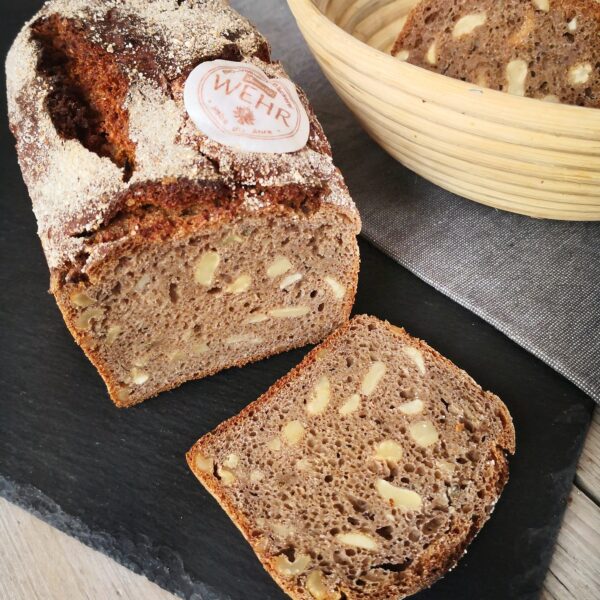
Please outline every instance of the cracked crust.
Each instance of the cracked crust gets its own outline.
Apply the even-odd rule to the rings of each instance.
[[[45,254],[53,276],[53,292],[67,281],[87,276],[98,261],[139,231],[120,227],[124,237],[115,238],[115,232],[125,220],[137,220],[146,190],[160,191],[159,207],[167,221],[175,221],[182,208],[181,195],[169,190],[197,188],[185,201],[201,205],[209,224],[213,213],[222,215],[224,204],[230,213],[242,214],[284,205],[290,212],[319,210],[322,203],[330,204],[359,226],[358,213],[332,161],[329,144],[303,93],[299,91],[311,122],[309,141],[304,149],[290,154],[255,154],[236,151],[209,140],[196,129],[184,110],[182,92],[186,76],[197,63],[217,58],[252,62],[271,77],[288,77],[278,63],[271,61],[268,43],[249,23],[220,0],[91,0],[50,0],[23,28],[9,52],[6,64],[10,126],[15,136],[21,168],[30,193]],[[58,61],[44,59],[44,41],[38,31],[50,22],[54,30],[77,41],[80,50],[98,62],[109,84],[123,91],[124,103],[112,108],[128,129],[126,139],[110,135],[102,148],[93,134],[82,142],[66,125],[62,131],[50,109],[59,83],[56,75]],[[79,107],[78,117],[87,110],[87,124],[95,118],[89,106]],[[62,82],[63,87],[73,88],[72,81]],[[62,105],[79,101],[69,97]],[[85,75],[91,69],[79,69]]]

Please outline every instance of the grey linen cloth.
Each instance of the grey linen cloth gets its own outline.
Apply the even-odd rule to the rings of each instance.
[[[458,197],[422,179],[392,159],[368,137],[328,83],[309,51],[284,0],[232,0],[231,5],[252,20],[271,43],[274,58],[281,60],[288,73],[307,93],[332,143],[336,164],[342,171],[363,218],[363,235],[382,250],[426,282],[484,319],[562,374],[600,403],[600,223],[577,223],[537,220],[496,210]]]

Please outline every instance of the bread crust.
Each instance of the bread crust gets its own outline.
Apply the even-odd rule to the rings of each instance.
[[[310,139],[304,149],[288,154],[262,154],[241,152],[209,140],[191,123],[183,104],[183,86],[188,73],[200,62],[221,58],[252,63],[269,77],[288,77],[279,63],[272,61],[268,44],[252,25],[220,0],[192,0],[182,3],[171,0],[50,0],[23,28],[9,51],[6,64],[10,128],[16,137],[19,160],[38,223],[38,232],[56,285],[85,276],[111,250],[115,240],[103,240],[100,234],[110,228],[116,216],[132,211],[147,186],[181,188],[191,183],[205,191],[202,205],[209,217],[229,204],[232,213],[253,212],[284,206],[290,214],[318,210],[323,203],[334,204],[359,226],[359,216],[345,186],[334,183],[341,178],[333,164],[329,144],[302,90],[297,89],[310,119]],[[90,150],[81,139],[68,139],[59,122],[63,116],[52,113],[52,102],[61,80],[48,54],[58,50],[45,48],[49,33],[39,34],[43,27],[77,42],[79,49],[94,55],[104,76],[112,75],[111,85],[124,87],[124,103],[118,107],[129,129],[118,150],[123,155],[131,143],[135,150],[129,174],[106,149]],[[175,213],[184,201],[194,201],[194,193],[184,199],[173,192],[166,210]]]
[[[248,153],[224,146],[202,135],[186,113],[182,91],[189,72],[199,63],[217,58],[249,63],[261,69],[268,77],[288,78],[280,64],[271,59],[269,44],[253,26],[221,0],[50,0],[23,28],[9,51],[6,63],[10,127],[16,139],[19,161],[32,201],[39,234],[50,270],[50,288],[72,335],[104,379],[116,406],[129,406],[144,399],[122,400],[119,394],[123,387],[89,335],[76,326],[77,312],[70,299],[73,292],[98,283],[120,257],[178,239],[208,233],[257,214],[288,221],[316,216],[342,216],[356,235],[360,230],[360,218],[339,170],[334,166],[328,141],[303,91],[296,88],[311,123],[307,146],[293,153]],[[358,249],[350,268],[354,280],[341,305],[341,316],[347,320],[354,300],[359,264]],[[187,380],[211,375],[215,369],[178,377],[153,390],[151,396],[175,387]],[[236,366],[299,346],[299,342],[286,343],[247,360],[237,361]]]
[[[333,346],[342,337],[355,321],[378,323],[379,319],[366,315],[358,315],[343,325],[307,354],[302,361],[255,401],[246,407],[241,412],[220,424],[197,441],[186,454],[188,466],[197,478],[222,507],[255,551],[259,560],[267,572],[293,600],[312,600],[309,594],[299,594],[290,579],[283,578],[278,572],[272,560],[256,549],[260,539],[253,533],[254,526],[231,501],[225,488],[217,478],[198,469],[195,464],[195,458],[209,447],[212,439],[222,437],[235,431],[237,425],[245,420],[257,409],[266,404],[283,388],[317,360],[318,356]],[[480,511],[470,518],[462,517],[464,523],[471,523],[465,536],[454,544],[448,543],[449,535],[442,537],[417,559],[423,574],[409,582],[409,591],[401,596],[399,590],[386,588],[379,596],[370,595],[370,600],[388,600],[392,597],[397,598],[406,597],[430,586],[454,567],[492,513]],[[494,506],[508,480],[509,472],[507,456],[514,454],[516,449],[515,432],[511,416],[505,404],[493,393],[484,391],[474,382],[479,389],[481,396],[492,402],[503,428],[501,434],[486,460],[482,461],[482,476],[486,483],[482,505]],[[385,325],[396,335],[443,364],[450,369],[472,378],[422,340],[412,337],[403,329],[384,321]],[[340,589],[348,600],[354,600],[360,598],[347,589]]]

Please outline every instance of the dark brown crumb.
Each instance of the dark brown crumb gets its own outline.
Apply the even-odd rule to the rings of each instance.
[[[514,429],[507,407],[495,395],[484,391],[465,373],[420,340],[410,337],[405,331],[363,314],[339,329],[253,404],[200,439],[186,455],[191,469],[238,526],[269,573],[294,600],[314,600],[309,579],[317,571],[332,599],[343,593],[348,600],[386,600],[406,597],[432,584],[454,566],[489,517],[509,476],[507,456],[515,451]],[[328,390],[318,411],[314,404],[320,389]],[[362,534],[362,546],[339,535]],[[295,573],[285,575],[286,564],[300,560]],[[374,385],[364,385],[370,372],[380,373]],[[342,409],[353,395],[360,398],[350,409]],[[387,497],[399,489],[410,497]]]
[[[450,77],[493,89],[545,100],[588,107],[600,108],[600,5],[594,0],[550,0],[545,11],[545,3],[531,0],[508,0],[504,2],[489,0],[423,0],[414,7],[391,52],[397,56],[408,53],[408,62]],[[470,31],[457,37],[453,35],[456,24],[469,15],[482,15],[483,22]],[[506,68],[511,63],[521,70],[522,84],[510,86]]]

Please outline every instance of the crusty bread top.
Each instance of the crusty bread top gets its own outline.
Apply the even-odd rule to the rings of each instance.
[[[337,205],[358,223],[357,212],[331,160],[329,144],[304,95],[300,92],[311,122],[309,142],[302,150],[287,154],[256,154],[233,150],[204,137],[188,118],[182,99],[183,85],[191,69],[202,61],[219,58],[251,62],[271,77],[287,77],[280,64],[271,62],[268,44],[250,23],[226,5],[225,0],[50,0],[23,28],[10,50],[6,64],[10,126],[16,137],[20,163],[32,200],[45,253],[51,269],[66,269],[79,261],[78,269],[85,270],[89,257],[86,240],[139,198],[153,183],[194,182],[205,203],[222,203],[224,196],[236,204],[236,210],[258,210],[282,203],[282,187],[291,190],[298,198],[296,204],[302,206],[306,189],[312,208],[323,202]],[[124,143],[135,151],[135,167],[130,170],[109,152],[91,151],[78,139],[58,130],[49,108],[55,83],[56,64],[44,57],[43,34],[52,41],[52,35],[39,33],[40,25],[53,20],[79,39],[96,56],[101,75],[122,81],[125,126]],[[94,257],[105,255],[107,248],[95,249]]]

